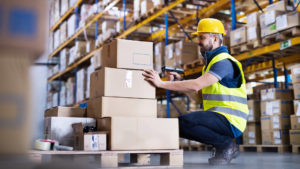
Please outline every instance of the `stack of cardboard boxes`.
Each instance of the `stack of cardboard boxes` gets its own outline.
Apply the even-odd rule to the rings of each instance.
[[[260,112],[260,101],[258,100],[248,100],[249,116],[248,115],[247,127],[245,131],[244,130],[243,138],[244,144],[252,144],[257,145],[261,144],[261,130],[260,117],[261,113]]]
[[[142,16],[148,13],[148,11],[149,11],[158,6],[162,6],[164,4],[164,0],[134,0],[133,12],[133,16],[134,20],[136,20],[140,18]]]
[[[290,144],[295,145],[300,145],[300,64],[296,64],[298,65],[293,65],[291,69],[292,75],[291,74],[294,91],[294,113],[295,114],[291,115],[291,121],[290,140]]]
[[[293,112],[293,91],[288,89],[278,89],[273,88],[269,89],[261,90],[261,117],[262,139],[262,144],[271,145],[289,145],[289,138],[290,120],[290,116]]]
[[[102,48],[102,68],[91,75],[90,90],[90,101],[88,102],[87,113],[88,117],[97,118],[97,131],[105,131],[109,133],[108,138],[108,145],[110,150],[129,150],[164,149],[179,149],[179,140],[178,119],[161,119],[157,118],[157,101],[155,98],[155,88],[145,81],[142,75],[143,69],[153,69],[153,44],[149,42],[134,41],[117,39]]]

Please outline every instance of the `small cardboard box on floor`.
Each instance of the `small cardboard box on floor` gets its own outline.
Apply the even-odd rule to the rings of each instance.
[[[102,63],[103,67],[121,68],[130,69],[138,69],[142,70],[147,69],[153,69],[153,43],[151,42],[146,42],[129,40],[118,39],[114,40],[109,44],[104,46],[102,50]]]
[[[92,132],[84,133],[83,130],[83,124],[81,123],[76,123],[72,124],[74,139],[74,149],[76,150],[93,151],[106,150],[107,148],[107,132]]]
[[[142,71],[136,70],[132,70],[118,69],[105,67],[96,72],[92,73],[91,77],[90,88],[90,98],[95,98],[104,96],[119,97],[141,98],[154,99],[155,97],[155,88],[149,83],[145,81],[142,75]]]
[[[247,123],[247,127],[243,135],[243,138],[244,144],[253,144],[258,145],[256,144],[261,144],[262,139],[261,136],[261,126],[259,122],[249,122],[251,123]]]
[[[45,111],[44,117],[86,117],[86,110],[82,108],[69,107],[65,107],[60,106],[56,107],[49,109]]]
[[[262,130],[262,144],[269,145],[289,145],[289,130]]]
[[[178,119],[165,119],[153,118],[115,117],[109,117],[107,118],[97,119],[97,131],[109,131],[108,142],[109,150],[144,150],[167,149],[179,149],[179,136]]]
[[[87,112],[88,117],[96,118],[109,117],[119,116],[134,117],[141,117],[156,118],[157,114],[157,100],[155,99],[141,99],[131,98],[111,97],[101,97],[92,99],[88,102],[87,109],[88,114]]]
[[[300,145],[300,130],[291,130],[289,131],[290,137],[290,144],[295,145]]]

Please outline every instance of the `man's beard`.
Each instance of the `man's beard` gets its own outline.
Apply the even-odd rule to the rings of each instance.
[[[201,53],[204,53],[208,51],[212,51],[213,47],[213,45],[211,41],[210,40],[209,44],[208,44],[205,46],[201,45],[203,44],[198,44],[200,45],[200,49]]]

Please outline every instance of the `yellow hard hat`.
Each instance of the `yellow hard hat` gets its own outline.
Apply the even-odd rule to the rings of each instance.
[[[221,21],[217,19],[211,18],[204,18],[206,19],[201,19],[198,24],[197,32],[192,33],[192,35],[198,35],[200,33],[218,33],[223,34],[224,37],[226,35],[224,27]]]

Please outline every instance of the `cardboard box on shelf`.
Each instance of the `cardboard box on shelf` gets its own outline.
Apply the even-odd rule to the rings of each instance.
[[[291,77],[293,85],[295,83],[300,83],[300,74],[292,74]]]
[[[89,99],[90,97],[90,77],[91,75],[94,71],[94,69],[92,65],[90,65],[87,69],[87,73],[86,80],[87,78],[86,84],[85,99]]]
[[[294,83],[293,86],[294,95],[294,99],[300,99],[300,83]]]
[[[54,92],[52,96],[52,106],[55,107],[59,105],[58,100],[59,95],[58,92]]]
[[[291,74],[294,75],[300,74],[300,64],[294,64],[296,65],[289,66],[290,71],[291,69]]]
[[[45,111],[44,117],[86,117],[86,110],[82,108],[69,107],[65,107],[60,106],[56,107],[49,109]]]
[[[142,0],[141,3],[141,15],[144,15],[148,13],[154,6],[153,2],[151,1],[153,0]]]
[[[290,137],[290,144],[293,145],[300,145],[300,130],[291,130],[289,131]]]
[[[262,144],[267,145],[289,145],[289,130],[262,130]]]
[[[248,28],[250,26],[259,26],[259,18],[260,14],[258,12],[254,12],[252,13],[247,15],[247,24]]]
[[[293,11],[294,7],[293,9],[293,3],[290,1],[289,3],[288,0],[284,0],[268,5],[266,9],[267,11],[276,10],[284,12],[289,11]]]
[[[74,51],[75,50],[73,54],[75,55],[74,58],[75,56],[75,60],[85,55],[86,53],[86,41],[76,41],[75,43],[75,47]]]
[[[164,2],[166,1],[162,0],[152,0],[153,2],[153,4],[155,7],[159,5],[164,5]]]
[[[77,123],[82,123],[84,127],[87,126],[91,126],[96,127],[96,119],[90,118],[67,117],[66,117],[46,117],[44,121],[44,138],[47,139],[56,140],[58,141],[60,145],[73,146],[74,144],[74,137],[73,133],[72,124]]]
[[[77,85],[76,90],[76,102],[83,101],[85,99],[86,83],[87,82],[86,79],[86,69],[83,68],[78,71],[77,70],[76,77],[76,81]]]
[[[91,63],[93,66],[94,70],[101,68],[102,64],[101,63],[102,58],[101,60],[102,56],[102,48],[98,49],[97,50],[94,54],[94,55],[91,59]]]
[[[284,100],[293,100],[293,90],[289,89],[284,89],[268,88],[270,89],[261,90],[260,92],[261,96],[261,100],[275,100],[279,99]]]
[[[272,101],[262,101],[261,104],[261,114],[262,116],[267,115],[277,115],[275,114],[282,115],[288,115],[293,114],[293,101],[292,101],[274,100]]]
[[[275,115],[271,116],[265,116],[261,117],[261,126],[262,130],[267,130],[284,129],[290,129],[291,125],[290,120],[290,116],[288,115]]]
[[[276,29],[279,31],[290,28],[295,27],[300,25],[300,13],[298,12],[291,12],[293,13],[289,13],[281,15],[276,17]]]
[[[266,37],[264,36],[270,35],[279,31],[277,29],[276,26],[276,17],[277,17],[283,14],[283,12],[282,11],[274,10],[270,10],[272,11],[268,11],[260,15],[260,21],[261,33],[261,37]]]
[[[104,34],[105,33],[109,30],[112,29],[116,29],[116,21],[108,20],[107,21],[103,21],[101,25],[102,29],[102,33]]]
[[[261,144],[262,139],[261,136],[261,127],[260,123],[256,122],[252,122],[247,124],[247,129],[245,133],[244,131],[244,144],[253,144],[258,145],[256,144]]]
[[[65,49],[61,50],[60,55],[60,72],[62,72],[66,69],[68,65],[69,55],[69,49],[67,48],[63,48]]]
[[[137,20],[140,16],[141,4],[141,0],[134,0],[133,5],[134,3],[133,8],[134,8],[133,11],[133,16],[134,20]]]
[[[61,4],[60,13],[62,17],[66,12],[67,12],[70,7],[69,4],[69,0],[61,0]]]
[[[259,26],[247,26],[247,41],[250,41],[261,40],[261,32],[260,32],[261,30]]]
[[[291,129],[294,130],[300,130],[300,116],[298,115],[292,115],[290,116],[291,124]]]
[[[68,21],[64,21],[60,26],[60,42],[62,43],[66,41],[68,37],[67,30],[67,25],[68,27],[67,22]]]
[[[157,116],[157,100],[155,99],[139,99],[131,98],[109,97],[98,97],[100,98],[96,98],[89,100],[87,107],[88,117],[98,118],[107,117],[123,116],[124,117],[139,117],[156,118]]]
[[[69,77],[66,84],[67,92],[67,105],[70,105],[75,103],[75,96],[74,91],[75,93],[74,89],[75,91],[75,79],[74,77],[70,77],[70,79]]]
[[[67,35],[68,33],[68,38],[69,38],[75,34],[76,30],[76,15],[74,14],[70,16],[67,22],[68,28]]]
[[[294,100],[293,103],[294,107],[294,111],[295,115],[296,115],[300,116],[300,100]]]
[[[245,26],[242,27],[234,30],[233,29],[230,33],[230,46],[235,46],[241,44],[246,43],[247,39],[247,27]]]
[[[156,68],[154,68],[157,72],[161,73],[161,69],[163,65],[163,59],[165,55],[165,44],[162,42],[158,42],[160,43],[155,44],[154,49],[154,67]]]
[[[198,59],[198,44],[193,42],[190,42],[180,41],[175,44],[175,53],[174,53],[176,58],[177,64],[178,65],[189,63],[197,59]]]
[[[248,121],[256,121],[256,122],[260,121],[261,112],[260,111],[260,101],[256,100],[249,100],[247,101],[248,105],[249,111]]]
[[[53,10],[54,12],[53,15],[54,13],[53,18],[54,16],[54,21],[55,23],[59,21],[60,17],[60,0],[55,0],[53,1],[54,5],[53,7],[55,8]]]
[[[144,150],[167,149],[179,149],[179,138],[178,119],[162,119],[152,118],[116,117],[109,117],[107,118],[97,119],[97,130],[102,131],[108,131],[109,135],[108,144],[109,150]]]
[[[112,41],[114,42],[104,46],[102,50],[102,63],[103,67],[123,68],[130,69],[153,69],[153,43],[151,42],[146,42],[129,40],[117,39]]]
[[[54,49],[58,48],[60,44],[60,29],[57,29],[54,33]]]
[[[107,132],[92,132],[84,133],[83,130],[83,124],[81,123],[76,123],[72,124],[74,139],[74,148],[75,150],[94,151],[106,150],[107,148]]]
[[[86,42],[86,53],[89,53],[95,50],[95,41],[94,40],[90,40]]]
[[[176,58],[174,53],[175,51],[174,52],[175,47],[174,43],[172,43],[166,46],[165,47],[165,54],[164,58],[165,62],[165,66],[174,67],[176,67],[177,63]]]
[[[62,83],[62,84],[60,92],[60,102],[59,106],[64,106],[68,103],[66,102],[67,100],[67,91],[65,83]]]
[[[142,71],[136,70],[132,70],[118,69],[105,67],[91,74],[90,98],[95,98],[105,96],[120,97],[143,98],[155,99],[155,88],[149,83],[145,81],[142,75]]]

